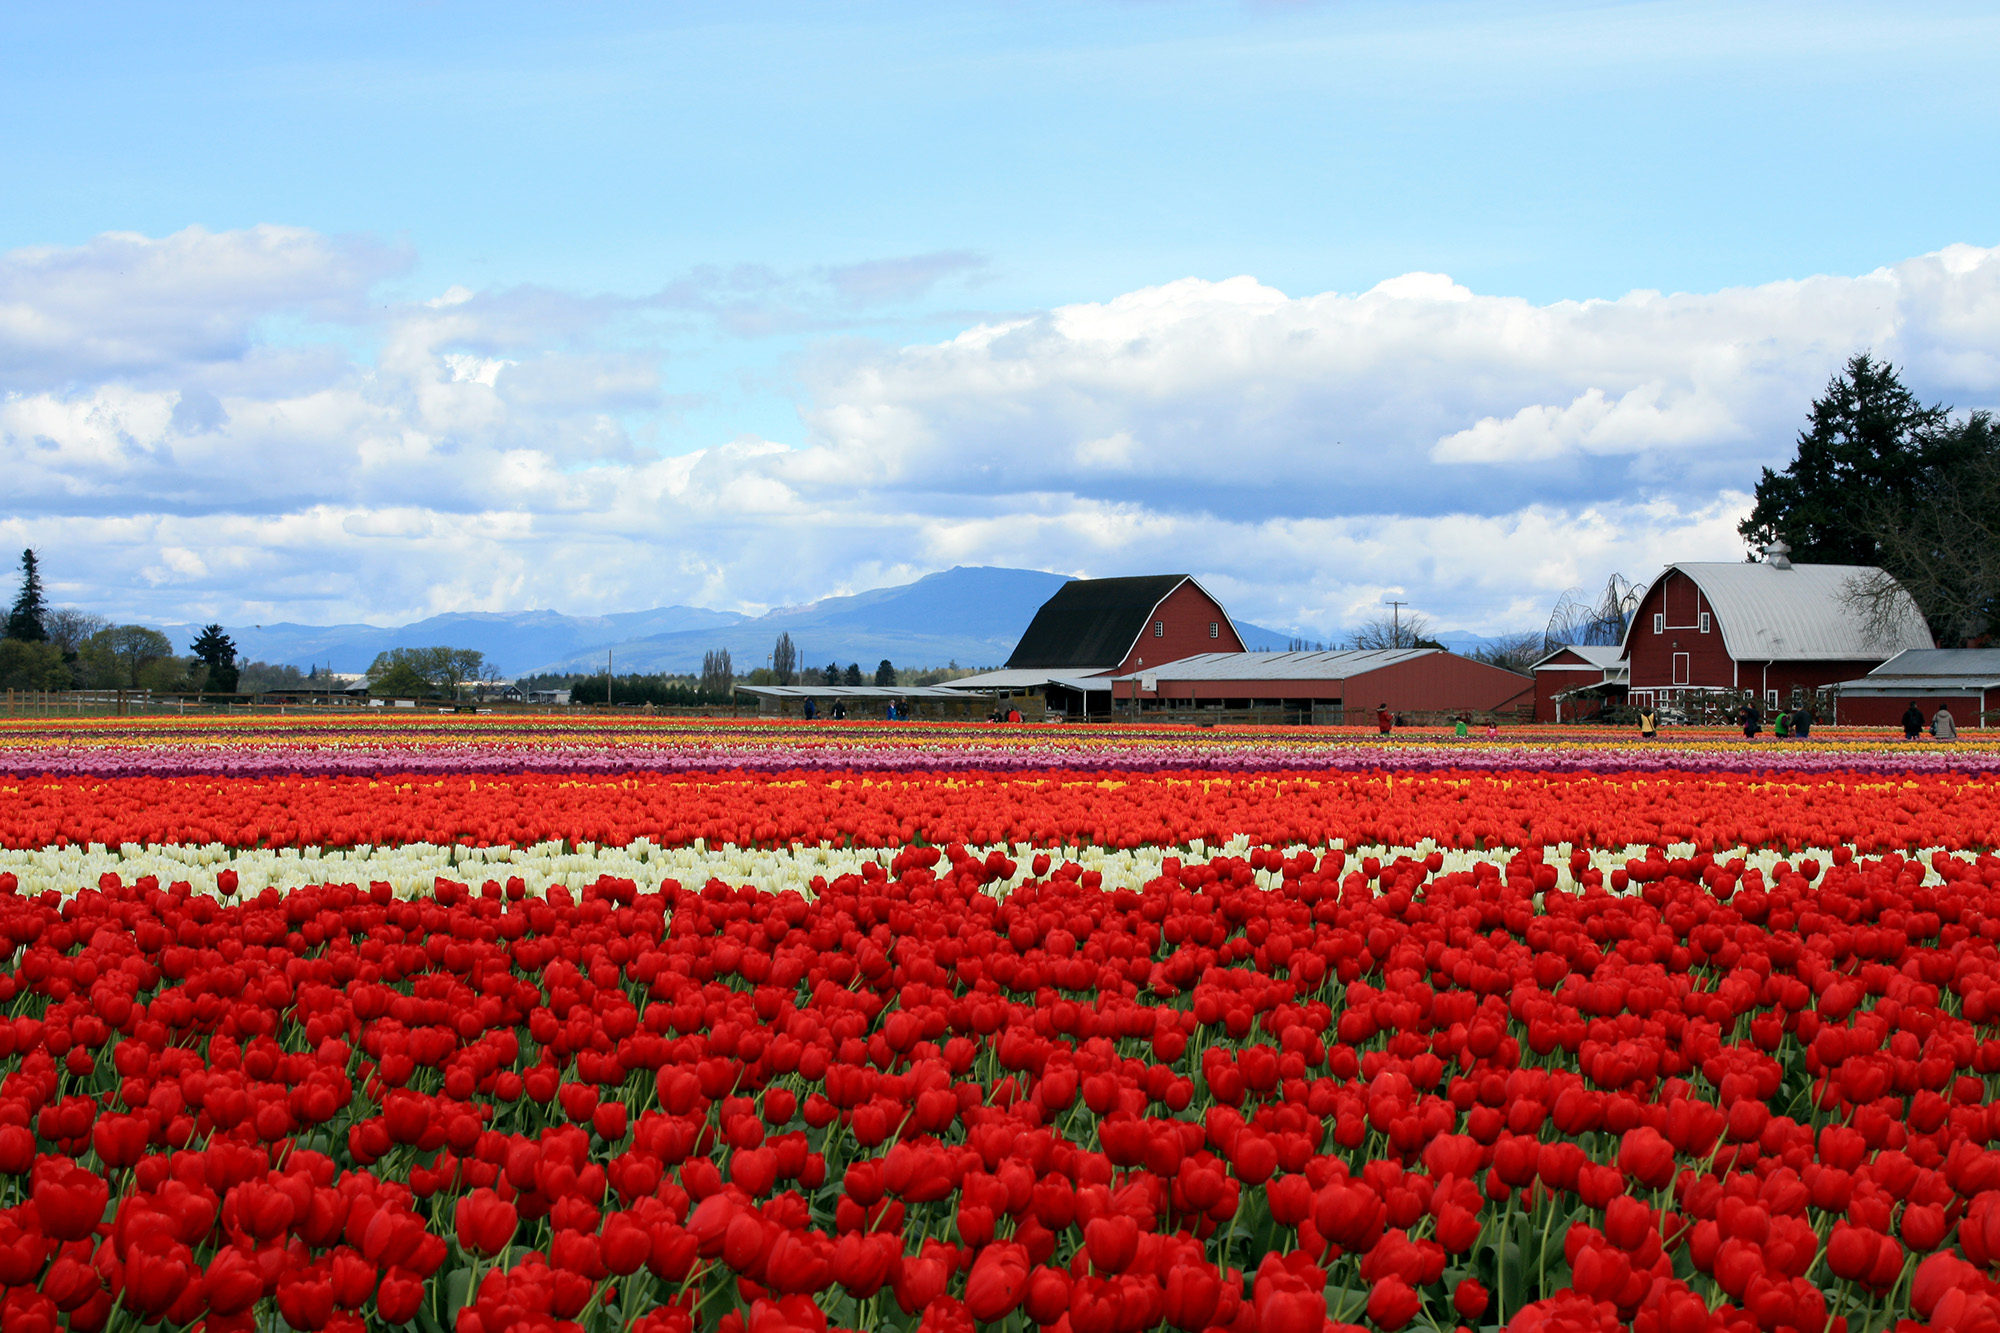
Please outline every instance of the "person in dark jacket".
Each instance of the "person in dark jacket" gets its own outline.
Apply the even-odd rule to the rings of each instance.
[[[805,700],[803,706],[803,716],[805,720],[816,720],[818,714],[815,700],[809,696]]]
[[[1791,716],[1791,729],[1794,737],[1801,740],[1809,738],[1812,725],[1815,719],[1809,704],[1801,703]]]
[[[1740,712],[1738,720],[1746,739],[1754,739],[1762,729],[1762,712],[1754,702],[1746,705]]]
[[[1911,741],[1917,740],[1925,728],[1926,720],[1917,702],[1913,700],[1901,718],[1906,740]]]

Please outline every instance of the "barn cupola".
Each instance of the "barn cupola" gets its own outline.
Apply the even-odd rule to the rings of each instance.
[[[1789,570],[1793,567],[1789,557],[1790,547],[1781,540],[1775,540],[1764,548],[1765,563],[1775,570]]]

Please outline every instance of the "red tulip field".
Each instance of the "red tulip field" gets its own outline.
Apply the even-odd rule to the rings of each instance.
[[[1054,1330],[1058,1333],[1556,1330],[1656,1333],[2000,1333],[2000,745],[1902,743],[1839,729],[1794,746],[1695,731],[1654,745],[1565,728],[1478,742],[1419,732],[708,722],[272,718],[0,724],[0,1330],[517,1330]]]

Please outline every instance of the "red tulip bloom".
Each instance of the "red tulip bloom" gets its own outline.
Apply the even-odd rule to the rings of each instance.
[[[58,1241],[71,1241],[85,1238],[102,1221],[109,1201],[109,1186],[102,1177],[71,1164],[52,1164],[46,1169],[37,1169],[31,1187],[32,1200],[44,1234]]]
[[[1659,1190],[1671,1183],[1674,1175],[1674,1151],[1672,1145],[1651,1126],[1639,1126],[1626,1132],[1621,1141],[1617,1159],[1618,1170],[1648,1190]]]
[[[1026,1293],[1029,1279],[1029,1262],[1025,1249],[1018,1245],[1004,1243],[983,1249],[973,1263],[966,1280],[965,1305],[975,1321],[995,1322],[1019,1305]]]
[[[1393,1333],[1406,1325],[1415,1318],[1421,1307],[1421,1301],[1416,1291],[1400,1277],[1390,1277],[1375,1286],[1370,1293],[1367,1305],[1368,1316],[1378,1326]]]
[[[487,1258],[495,1257],[512,1243],[519,1221],[517,1210],[512,1204],[502,1201],[490,1188],[473,1191],[457,1203],[454,1215],[459,1243],[462,1248]]]

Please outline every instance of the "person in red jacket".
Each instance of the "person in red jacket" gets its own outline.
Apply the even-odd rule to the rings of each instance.
[[[1386,703],[1378,704],[1376,718],[1380,734],[1389,735],[1395,722],[1393,714],[1387,710]]]

